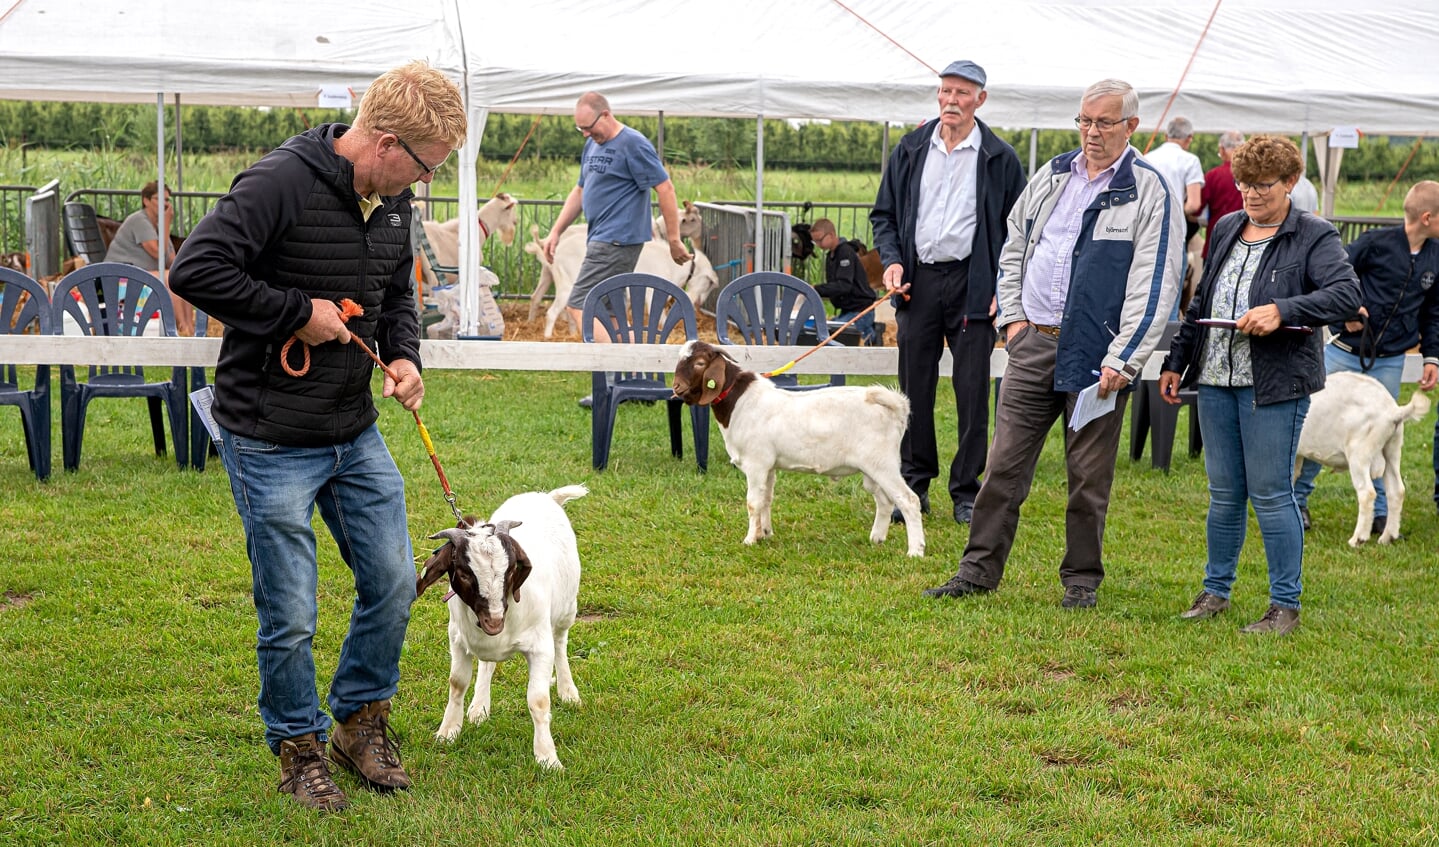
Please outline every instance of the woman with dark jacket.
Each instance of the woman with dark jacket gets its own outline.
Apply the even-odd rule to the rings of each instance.
[[[1181,618],[1207,619],[1227,610],[1247,525],[1247,504],[1252,502],[1263,539],[1270,580],[1270,606],[1265,615],[1242,631],[1286,634],[1298,626],[1304,534],[1292,482],[1297,446],[1311,394],[1325,386],[1321,327],[1356,315],[1361,302],[1359,285],[1336,230],[1325,220],[1294,208],[1288,195],[1304,169],[1298,148],[1284,137],[1260,135],[1242,144],[1232,157],[1233,174],[1245,205],[1216,224],[1204,275],[1163,365],[1159,388],[1166,402],[1179,403],[1179,389],[1198,385],[1198,411],[1211,498],[1207,521],[1207,560],[1202,591]]]

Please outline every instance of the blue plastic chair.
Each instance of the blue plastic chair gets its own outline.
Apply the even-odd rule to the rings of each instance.
[[[14,405],[20,409],[30,468],[41,481],[48,480],[51,470],[51,441],[50,372],[49,365],[36,365],[32,389],[22,388],[17,367],[13,364],[0,365],[0,405]],[[0,267],[0,334],[23,334],[28,332],[49,335],[51,322],[50,302],[43,286],[33,279],[13,270]]]
[[[108,249],[98,225],[98,219],[94,207],[87,203],[74,201],[63,204],[63,217],[65,228],[65,239],[71,255],[84,258],[88,264],[98,264],[104,261]]]
[[[743,275],[730,282],[718,294],[716,302],[716,333],[721,344],[808,346],[812,342],[800,336],[812,331],[816,339],[828,336],[828,324],[823,300],[814,288],[803,280],[785,273],[766,271]],[[800,385],[796,374],[786,373],[770,377],[777,386],[793,390],[805,390],[846,384],[843,374],[832,374],[828,383]],[[844,346],[832,340],[828,346]]]
[[[595,343],[595,322],[601,324],[611,343],[666,344],[674,332],[682,330],[685,340],[698,339],[698,324],[693,304],[681,288],[658,276],[641,273],[616,275],[600,283],[587,295],[582,312],[581,329],[583,342]],[[682,458],[681,411],[685,403],[674,396],[667,372],[615,372],[597,371],[592,373],[592,464],[597,471],[607,467],[618,405],[628,401],[665,401],[668,416],[672,456]],[[696,460],[700,471],[707,471],[709,412],[708,406],[692,406],[691,412]]]
[[[85,336],[117,338],[142,335],[157,320],[161,336],[177,337],[172,302],[166,286],[152,275],[133,266],[117,263],[100,263],[78,269],[59,281],[51,297],[51,332],[64,335],[67,324]],[[147,382],[141,366],[91,365],[87,382],[78,382],[74,365],[61,365],[62,452],[65,470],[78,470],[88,403],[98,397],[145,397],[148,401],[156,455],[165,455],[165,436],[161,413],[162,403],[168,412],[176,462],[182,470],[189,462],[187,376],[185,367],[173,367],[168,381]]]

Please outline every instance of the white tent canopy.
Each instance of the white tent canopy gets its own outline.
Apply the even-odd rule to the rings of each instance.
[[[1104,77],[1119,77],[1140,89],[1145,114],[1156,118],[1199,46],[1171,113],[1185,114],[1202,130],[1321,132],[1342,124],[1373,133],[1421,134],[1439,125],[1439,72],[1423,60],[1439,40],[1439,0],[1374,0],[1170,0],[1160,8],[1147,0],[1065,0],[982,3],[947,0],[811,0],[666,3],[579,0],[366,2],[157,0],[80,4],[67,0],[0,0],[0,99],[150,102],[159,91],[191,103],[313,106],[322,85],[350,85],[358,94],[375,75],[418,56],[468,85],[471,105],[491,111],[568,113],[580,91],[605,90],[620,113],[915,121],[933,114],[934,70],[961,56],[979,61],[989,72],[990,99],[980,114],[997,127],[1069,128],[1082,87]]]
[[[475,216],[474,160],[489,111],[569,114],[579,92],[604,90],[617,113],[917,122],[934,114],[935,70],[957,58],[973,58],[989,71],[989,98],[979,115],[996,127],[1070,128],[1084,86],[1109,76],[1124,79],[1140,90],[1144,131],[1156,127],[1172,90],[1184,82],[1168,114],[1188,116],[1198,129],[1324,133],[1338,125],[1373,133],[1418,134],[1439,129],[1439,71],[1425,61],[1439,39],[1439,0],[1167,0],[1011,0],[1001,3],[966,0],[736,0],[678,3],[566,0],[420,0],[409,2],[146,0],[82,4],[69,0],[0,0],[0,99],[154,102],[163,93],[193,104],[313,105],[322,86],[349,86],[358,95],[375,75],[420,56],[462,84],[471,112],[471,137],[461,158],[461,202]],[[463,277],[478,264],[475,231],[461,241]]]
[[[1439,127],[1439,73],[1421,60],[1439,40],[1439,1],[1354,3],[1350,0],[1187,0],[1063,0],[991,3],[920,0],[787,0],[783,4],[742,0],[713,3],[593,3],[582,0],[531,0],[525,3],[464,5],[460,19],[467,30],[491,34],[465,40],[472,101],[493,111],[568,113],[579,91],[603,90],[621,113],[918,121],[934,114],[934,70],[958,58],[973,58],[989,72],[989,100],[980,113],[990,124],[1007,127],[1070,128],[1082,88],[1107,76],[1123,79],[1139,89],[1145,115],[1156,120],[1194,52],[1194,61],[1170,113],[1187,115],[1202,130],[1318,132],[1349,124],[1369,132],[1418,133]],[[1215,19],[1200,45],[1211,12]]]
[[[352,86],[357,93],[384,71],[415,58],[425,58],[458,81],[464,75],[464,59],[453,3],[421,0],[403,3],[319,0],[216,2],[212,0],[78,3],[73,0],[0,0],[0,99],[154,103],[155,94],[180,95],[185,103],[213,105],[256,105],[314,107],[322,85]]]

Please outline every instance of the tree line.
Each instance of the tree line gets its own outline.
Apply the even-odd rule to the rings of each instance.
[[[0,101],[0,144],[58,149],[146,149],[154,146],[155,110],[153,105],[15,101]],[[181,106],[181,124],[187,152],[265,151],[313,125],[351,120],[353,111],[326,109]],[[766,167],[829,170],[879,170],[883,153],[883,126],[875,122],[794,122],[767,119],[763,130]],[[742,119],[665,117],[663,149],[667,162],[732,168],[754,167],[756,139],[755,121]],[[517,154],[533,159],[578,160],[584,141],[568,115],[491,114],[480,146],[483,157],[506,161]],[[1347,180],[1390,180],[1410,158],[1415,140],[1369,135],[1359,148],[1346,151],[1342,169]],[[1405,171],[1405,180],[1439,179],[1439,143],[1421,143]],[[1037,151],[1040,162],[1076,146],[1077,134],[1071,130],[1044,130],[1038,133]],[[1192,148],[1207,168],[1219,164],[1214,135],[1199,134]],[[655,141],[659,139],[660,119],[650,116],[621,116],[623,121]],[[1028,129],[994,129],[1027,159],[1030,141]],[[1151,127],[1142,127],[1132,142],[1142,149],[1148,143]],[[174,128],[174,106],[167,106],[166,127]],[[890,130],[891,147],[908,127]],[[1309,169],[1315,170],[1312,148]]]

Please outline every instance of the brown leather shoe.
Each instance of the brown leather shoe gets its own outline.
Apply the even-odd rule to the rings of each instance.
[[[332,780],[324,745],[319,742],[316,734],[311,733],[282,741],[280,747],[279,756],[282,778],[277,790],[293,795],[294,799],[304,807],[318,811],[337,812],[348,808],[349,801],[342,791]]]
[[[385,792],[410,788],[411,782],[400,761],[398,744],[388,725],[390,702],[386,700],[367,704],[345,721],[332,729],[330,738],[333,758],[336,763],[355,773],[372,789]]]
[[[1259,621],[1241,628],[1241,632],[1248,633],[1272,633],[1278,635],[1287,635],[1299,626],[1299,610],[1279,606],[1271,604],[1269,608]]]

